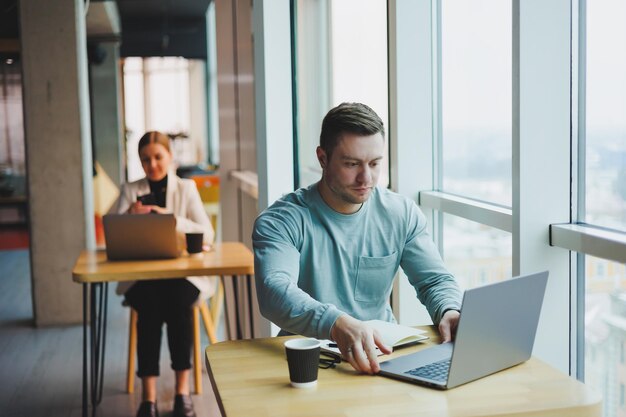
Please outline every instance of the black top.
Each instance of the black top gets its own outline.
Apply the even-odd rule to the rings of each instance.
[[[168,177],[167,174],[164,178],[158,181],[149,181],[150,190],[156,201],[157,206],[165,208],[166,204],[166,197],[167,181]]]

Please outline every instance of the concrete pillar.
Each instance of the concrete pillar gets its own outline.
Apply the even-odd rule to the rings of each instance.
[[[79,323],[82,317],[82,287],[71,280],[71,269],[81,250],[94,245],[94,229],[92,193],[92,172],[84,7],[82,0],[50,0],[43,3],[38,0],[21,0],[20,7],[21,43],[23,70],[25,142],[26,146],[31,236],[31,265],[33,304],[36,325]]]

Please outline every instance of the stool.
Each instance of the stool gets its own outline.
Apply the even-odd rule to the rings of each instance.
[[[202,394],[202,374],[200,337],[199,314],[201,315],[204,323],[208,338],[211,344],[215,344],[217,340],[215,333],[215,323],[219,318],[223,303],[224,289],[220,278],[218,280],[217,288],[214,295],[210,298],[211,302],[211,310],[207,305],[206,301],[202,300],[196,305],[192,306],[193,346],[193,360],[194,376],[195,394]],[[134,393],[135,371],[135,364],[137,337],[137,331],[136,327],[137,319],[137,312],[131,307],[130,312],[127,377],[127,393]]]

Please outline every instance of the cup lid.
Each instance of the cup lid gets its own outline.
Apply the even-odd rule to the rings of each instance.
[[[304,350],[313,349],[318,347],[322,344],[319,340],[312,338],[294,338],[296,339],[291,339],[283,343],[286,348],[298,350]]]

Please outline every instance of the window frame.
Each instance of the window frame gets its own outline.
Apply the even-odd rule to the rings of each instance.
[[[569,250],[550,246],[549,225],[556,221],[571,222],[571,214],[570,105],[572,90],[570,86],[571,13],[569,0],[554,1],[549,4],[513,0],[513,174],[513,206],[509,208],[441,192],[441,147],[440,24],[441,0],[421,0],[408,4],[395,0],[389,0],[390,76],[392,171],[394,190],[416,199],[427,216],[435,242],[441,247],[441,213],[448,213],[511,232],[513,240],[513,275],[545,269],[550,270],[551,276],[534,353],[566,372],[575,372],[577,365],[575,361],[577,333],[575,325],[570,333],[571,323],[576,320],[576,301],[571,298],[577,262]],[[411,324],[418,320],[410,286],[400,279],[397,303],[393,308],[400,322]],[[541,111],[551,107],[559,109],[555,122],[547,122]],[[540,157],[541,170],[535,167],[537,155],[531,152],[539,147],[544,152]],[[547,83],[556,85],[548,97],[540,86]],[[559,174],[553,177],[548,171],[556,166]],[[536,43],[550,33],[550,42]],[[535,126],[548,125],[547,131],[539,131]],[[552,49],[561,52],[550,55]]]
[[[544,305],[554,317],[537,337],[547,340],[545,331],[551,329],[566,333],[564,341],[550,350],[540,340],[536,355],[545,355],[551,364],[584,380],[584,346],[585,254],[626,264],[626,233],[580,222],[585,212],[585,108],[586,0],[543,2],[513,1],[514,89],[513,207],[509,208],[440,191],[441,165],[440,0],[421,0],[407,4],[398,0],[389,0],[390,62],[390,127],[392,182],[394,190],[417,200],[429,220],[431,233],[441,249],[441,213],[446,213],[511,232],[514,240],[514,275],[542,267],[551,271],[551,282]],[[412,324],[423,318],[414,312],[416,304],[409,284],[402,280],[396,285],[394,311],[401,322]],[[558,122],[547,121],[535,112],[532,106],[551,106],[558,105]],[[535,85],[560,78],[568,80],[569,85],[560,84],[557,95],[549,96]],[[541,132],[532,131],[532,125],[542,123],[554,130],[549,138],[558,137],[557,145],[552,146],[542,142]],[[559,170],[559,179],[546,174],[546,169],[533,170],[537,162],[533,149],[541,149],[550,170]],[[551,48],[562,53],[550,63],[541,63],[541,53]],[[558,38],[552,45],[532,50],[531,45],[542,44],[536,40],[554,38]],[[545,215],[537,212],[537,207],[560,207]],[[541,260],[546,251],[551,259]],[[555,190],[556,196],[545,195]],[[539,73],[539,79],[530,78]]]

